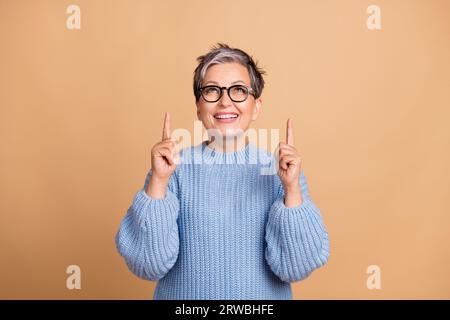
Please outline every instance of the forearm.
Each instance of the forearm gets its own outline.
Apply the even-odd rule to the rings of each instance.
[[[292,282],[304,279],[313,271],[326,263],[329,256],[329,244],[328,233],[323,223],[320,211],[309,197],[304,197],[303,204],[297,207],[287,208],[280,197],[276,200],[270,210],[266,227],[266,233],[265,237],[267,245],[265,253],[266,260],[274,273],[283,281]]]
[[[120,254],[124,257],[130,270],[139,277],[149,280],[157,280],[161,278],[172,268],[178,257],[179,239],[177,221],[179,210],[179,201],[176,195],[169,188],[165,198],[155,199],[148,196],[144,190],[140,190],[136,195],[131,206],[122,220],[118,231],[116,235],[116,246]]]

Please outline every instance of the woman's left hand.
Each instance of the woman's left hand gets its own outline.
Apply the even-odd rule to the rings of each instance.
[[[296,191],[300,190],[299,181],[299,177],[301,170],[301,158],[299,154],[294,146],[294,138],[292,126],[292,120],[288,119],[287,123],[286,136],[286,143],[280,142],[279,146],[278,155],[279,166],[278,173],[279,176],[286,194],[289,190],[294,190]]]

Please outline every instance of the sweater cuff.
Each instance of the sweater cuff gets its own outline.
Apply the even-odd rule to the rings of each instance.
[[[297,206],[293,207],[286,207],[284,203],[284,196],[281,196],[275,200],[272,206],[272,210],[271,211],[276,214],[277,213],[281,213],[281,214],[285,213],[304,214],[302,215],[308,214],[312,211],[314,211],[314,206],[312,202],[309,198],[303,197],[303,200],[301,204]]]

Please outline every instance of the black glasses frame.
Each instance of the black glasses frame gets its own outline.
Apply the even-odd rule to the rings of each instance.
[[[227,88],[228,87],[222,87],[215,85],[209,85],[199,88],[201,95],[205,101],[210,102],[216,102],[220,100],[222,98],[224,89],[226,90],[229,97],[233,102],[243,102],[248,99],[248,97],[251,93],[255,98],[255,93],[253,89],[244,85],[238,84],[237,85],[233,85]],[[241,87],[246,89],[246,95],[244,99],[242,100],[236,100],[232,98],[230,94],[230,90],[237,87]],[[216,88],[220,90],[220,94],[218,98],[215,100],[207,100],[204,96],[202,91],[208,88]]]

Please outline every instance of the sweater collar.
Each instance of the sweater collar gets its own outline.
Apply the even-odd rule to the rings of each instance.
[[[193,148],[194,163],[201,164],[258,164],[258,153],[259,149],[257,147],[254,143],[250,142],[244,147],[236,151],[227,152],[223,152],[215,150],[211,147],[207,145],[208,141],[205,140]]]

